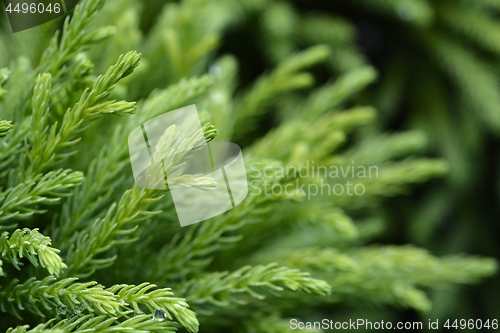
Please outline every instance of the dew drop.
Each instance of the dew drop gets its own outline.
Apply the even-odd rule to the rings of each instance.
[[[70,319],[70,320],[78,316],[77,313],[71,313],[68,315],[68,319]]]
[[[57,307],[57,311],[58,313],[63,315],[66,314],[67,310],[66,306],[62,305],[60,305]]]
[[[74,308],[77,313],[80,313],[85,310],[85,304],[82,302],[80,303],[75,304]]]
[[[153,318],[155,320],[160,321],[164,321],[167,316],[166,312],[162,309],[157,309],[154,311]]]

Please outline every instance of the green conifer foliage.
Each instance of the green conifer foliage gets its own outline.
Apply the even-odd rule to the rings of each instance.
[[[410,192],[413,186],[447,174],[451,166],[443,159],[422,156],[429,141],[421,130],[387,134],[378,130],[380,115],[364,94],[379,76],[353,46],[354,28],[344,20],[328,16],[300,15],[286,2],[199,0],[164,2],[82,0],[56,33],[56,21],[38,28],[36,42],[30,34],[0,35],[0,93],[0,329],[10,333],[43,332],[189,332],[288,332],[290,317],[308,321],[319,311],[334,319],[335,309],[365,305],[405,307],[425,314],[433,308],[426,291],[479,282],[497,271],[495,259],[458,254],[439,258],[424,249],[408,245],[375,245],[371,240],[383,233],[385,215],[381,205],[386,198]],[[145,190],[134,184],[126,140],[133,129],[157,115],[195,103],[199,110],[205,140],[241,142],[249,181],[253,190],[236,208],[210,219],[181,229],[169,191]],[[247,85],[241,84],[238,58],[219,49],[223,35],[242,20],[257,16],[265,31],[261,41],[271,63],[276,64]],[[367,168],[377,166],[377,178],[346,176],[354,184],[367,189],[362,196],[343,194],[310,197],[299,188],[335,181],[321,174],[311,177],[288,171],[281,175],[267,171],[306,167],[306,160],[332,170],[357,165]],[[458,50],[455,58],[449,57],[444,67],[454,69],[458,58],[471,61],[456,76],[461,89],[471,89],[470,101],[484,107],[465,77],[478,66],[467,50],[455,42],[442,43],[438,32],[421,36],[438,54],[448,47]],[[413,23],[420,28],[441,14],[424,0],[405,1],[417,13]],[[384,16],[402,1],[363,1],[363,6]],[[183,185],[204,188],[213,187],[213,180],[181,174]],[[316,82],[315,69],[330,68],[338,74],[324,84]],[[487,30],[495,23],[486,20],[456,33],[473,34]],[[445,13],[442,22],[452,22],[465,12],[459,8]],[[266,190],[276,184],[294,190],[269,194]],[[494,51],[495,39],[480,38],[481,45]],[[484,6],[495,6],[494,0],[473,4],[479,13]],[[264,129],[263,120],[274,119],[273,129]],[[492,79],[485,70],[480,80]],[[492,120],[492,114],[484,112],[484,118]]]

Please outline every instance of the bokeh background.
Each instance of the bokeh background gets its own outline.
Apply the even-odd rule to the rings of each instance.
[[[226,35],[222,49],[237,55],[242,64],[242,76],[248,82],[287,55],[291,49],[299,49],[315,42],[327,43],[333,46],[334,54],[328,65],[317,70],[317,76],[325,80],[365,63],[376,66],[380,77],[370,90],[358,98],[364,103],[375,105],[380,114],[380,124],[373,131],[394,131],[417,129],[426,133],[430,143],[428,154],[446,159],[451,167],[446,178],[422,185],[414,192],[387,200],[384,204],[386,217],[390,224],[380,242],[400,244],[410,243],[426,248],[439,256],[462,252],[499,258],[499,182],[500,86],[499,82],[500,64],[500,1],[446,0],[425,1],[369,0],[304,1],[276,2],[265,11],[247,19]],[[494,318],[500,310],[500,280],[496,277],[480,285],[456,290],[433,292],[432,318]],[[354,313],[347,310],[345,318],[367,317],[415,320],[419,316],[412,311],[400,312],[385,309]],[[315,29],[316,40],[303,39],[305,22],[313,23],[306,28]]]
[[[316,43],[327,43],[333,47],[333,55],[327,64],[316,69],[316,78],[325,81],[364,64],[371,64],[379,71],[379,79],[369,90],[358,97],[358,101],[375,106],[379,112],[379,124],[370,130],[376,132],[393,132],[412,129],[424,130],[429,141],[428,155],[445,158],[449,163],[450,171],[445,178],[422,185],[405,196],[398,196],[384,202],[385,216],[389,224],[383,236],[375,241],[394,244],[414,244],[430,250],[438,256],[462,252],[499,258],[500,250],[499,208],[500,116],[500,1],[474,0],[355,0],[317,1],[301,0],[273,2],[264,9],[246,17],[225,34],[220,53],[236,54],[241,65],[240,75],[244,82],[249,83],[291,53]],[[497,276],[480,285],[453,290],[433,292],[432,318],[493,318],[500,312],[500,281]],[[383,309],[355,313],[347,311],[344,318],[378,318],[414,320],[419,316],[414,312]],[[263,119],[261,129],[273,123],[273,119]]]

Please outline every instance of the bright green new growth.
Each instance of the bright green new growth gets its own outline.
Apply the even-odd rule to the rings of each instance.
[[[40,266],[46,268],[50,274],[58,276],[63,269],[67,268],[58,254],[60,251],[49,246],[51,242],[50,238],[43,236],[37,229],[31,230],[26,228],[22,230],[18,228],[10,237],[8,232],[4,232],[1,236],[0,243],[0,252],[2,256],[19,270],[22,264],[19,259],[25,257],[36,267]]]
[[[55,171],[51,171],[45,174],[39,174],[27,181],[21,183],[16,186],[10,187],[6,190],[0,193],[0,222],[4,228],[9,229],[16,226],[15,224],[9,226],[6,224],[17,219],[24,219],[36,214],[40,214],[45,212],[45,210],[39,209],[37,205],[50,205],[60,201],[61,197],[67,196],[71,193],[69,190],[79,185],[83,180],[83,176],[82,172],[70,172],[70,170],[59,170]]]
[[[391,134],[372,134],[369,127],[377,120],[377,110],[356,100],[378,74],[359,57],[350,57],[349,48],[323,44],[335,40],[348,45],[354,35],[345,21],[325,18],[319,21],[313,16],[294,20],[294,11],[285,4],[255,1],[197,0],[166,4],[148,34],[139,29],[141,1],[125,0],[118,8],[101,0],[82,0],[59,34],[41,36],[49,44],[45,51],[27,49],[34,54],[42,54],[34,67],[27,58],[18,57],[8,69],[0,69],[0,229],[5,230],[0,237],[0,309],[7,320],[0,327],[9,333],[172,332],[179,328],[190,332],[211,331],[284,332],[289,316],[305,316],[319,307],[330,309],[331,304],[365,302],[409,307],[425,313],[432,305],[422,289],[477,282],[497,271],[493,259],[458,256],[439,258],[415,247],[364,245],[383,231],[384,217],[377,208],[382,198],[408,192],[411,186],[445,174],[449,168],[445,161],[417,156],[427,144],[426,136],[417,131]],[[169,191],[144,190],[135,185],[129,166],[127,139],[131,131],[153,117],[196,102],[204,127],[183,143],[194,150],[205,141],[251,139],[244,153],[251,193],[241,204],[223,214],[182,229],[179,225]],[[238,62],[230,54],[214,60],[214,50],[222,34],[240,15],[261,14],[271,33],[263,38],[269,42],[294,33],[279,27],[303,27],[300,38],[322,43],[298,52],[287,42],[268,52],[278,65],[245,89],[238,89]],[[267,169],[304,166],[307,160],[326,167],[378,166],[377,178],[345,178],[366,188],[366,194],[310,197],[297,186],[337,181],[324,176],[306,177],[293,173],[267,175]],[[176,154],[170,145],[178,129],[169,127],[154,152],[154,159],[167,161],[168,172],[178,169],[190,154]],[[340,69],[341,76],[323,85],[317,85],[309,69],[326,63]],[[209,177],[182,173],[177,184],[209,190],[216,182]],[[261,119],[276,109],[278,126],[256,138]],[[424,0],[411,2],[419,11],[414,24],[424,25],[433,18]],[[401,1],[373,0],[364,5],[388,13]],[[292,191],[266,195],[267,186],[291,186]],[[272,15],[282,15],[283,24],[273,25]],[[90,47],[105,39],[108,46]],[[320,33],[324,24],[333,35]],[[94,67],[101,70],[105,74],[93,75]],[[102,23],[118,27],[93,27]]]

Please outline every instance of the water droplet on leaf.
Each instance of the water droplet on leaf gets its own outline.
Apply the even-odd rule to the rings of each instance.
[[[155,320],[160,321],[164,321],[167,316],[166,312],[162,309],[157,309],[154,311],[153,318]]]
[[[82,302],[80,303],[75,304],[74,308],[77,313],[80,313],[85,310],[85,304]]]
[[[63,315],[66,314],[67,308],[67,307],[63,305],[59,305],[57,308],[57,311],[58,313]]]

